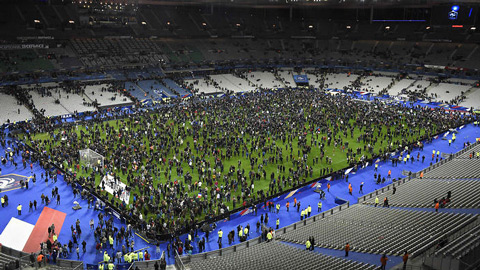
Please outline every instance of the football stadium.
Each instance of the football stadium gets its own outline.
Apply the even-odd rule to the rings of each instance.
[[[480,1],[409,0],[3,0],[0,15],[0,270],[26,269],[97,270],[177,269],[182,270],[324,269],[329,270],[393,269],[426,270],[480,270],[480,29]]]

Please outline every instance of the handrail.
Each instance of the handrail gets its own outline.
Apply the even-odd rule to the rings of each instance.
[[[414,173],[410,176],[402,178],[395,182],[366,194],[358,198],[358,203],[364,202],[368,199],[370,199],[377,195],[381,192],[382,194],[386,189],[387,191],[392,188],[413,180],[418,180],[417,175],[420,175],[421,172],[428,172],[449,161],[455,158],[476,146],[480,144],[480,141],[477,141],[462,149],[448,158],[442,160],[429,166],[426,168]]]
[[[186,268],[182,260],[182,259],[178,253],[177,249],[175,249],[175,268],[178,270],[185,270]]]
[[[247,248],[258,244],[263,243],[261,236],[257,237],[241,243],[213,251],[191,255],[179,256],[177,251],[175,258],[175,263],[177,266],[177,257],[180,264],[177,267],[178,270],[184,270],[185,268],[184,263],[188,263],[194,260],[202,260],[212,256],[213,255],[217,256],[221,256],[228,253],[224,251],[230,251],[237,252],[237,250],[242,250],[241,246]],[[346,203],[342,204],[318,214],[280,229],[275,230],[275,235],[277,239],[281,235],[288,231],[295,230],[301,227],[302,225],[305,226],[312,223],[322,219],[327,218],[327,214],[332,215],[345,209],[350,207],[350,202],[347,201]]]

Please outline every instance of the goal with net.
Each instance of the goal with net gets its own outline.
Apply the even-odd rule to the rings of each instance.
[[[104,165],[104,157],[96,152],[90,149],[79,150],[80,159],[80,163],[85,165],[88,167],[98,167],[102,168]]]

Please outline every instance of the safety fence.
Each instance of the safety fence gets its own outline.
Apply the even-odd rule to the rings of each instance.
[[[261,237],[257,237],[247,241],[228,247],[213,251],[192,255],[179,256],[176,252],[175,261],[175,265],[178,270],[182,270],[186,269],[185,264],[197,261],[216,257],[221,256],[239,251],[253,246],[263,242],[265,240]],[[277,230],[275,230],[275,236],[281,235],[291,231],[299,229],[307,225],[318,221],[324,218],[332,215],[350,207],[349,201],[347,203],[340,205],[316,215]]]

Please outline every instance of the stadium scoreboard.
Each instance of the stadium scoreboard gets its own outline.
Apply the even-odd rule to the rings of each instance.
[[[451,4],[447,5],[441,5],[432,7],[431,23],[432,25],[445,26],[471,26],[475,25],[478,10],[478,6],[474,5],[458,4]]]

